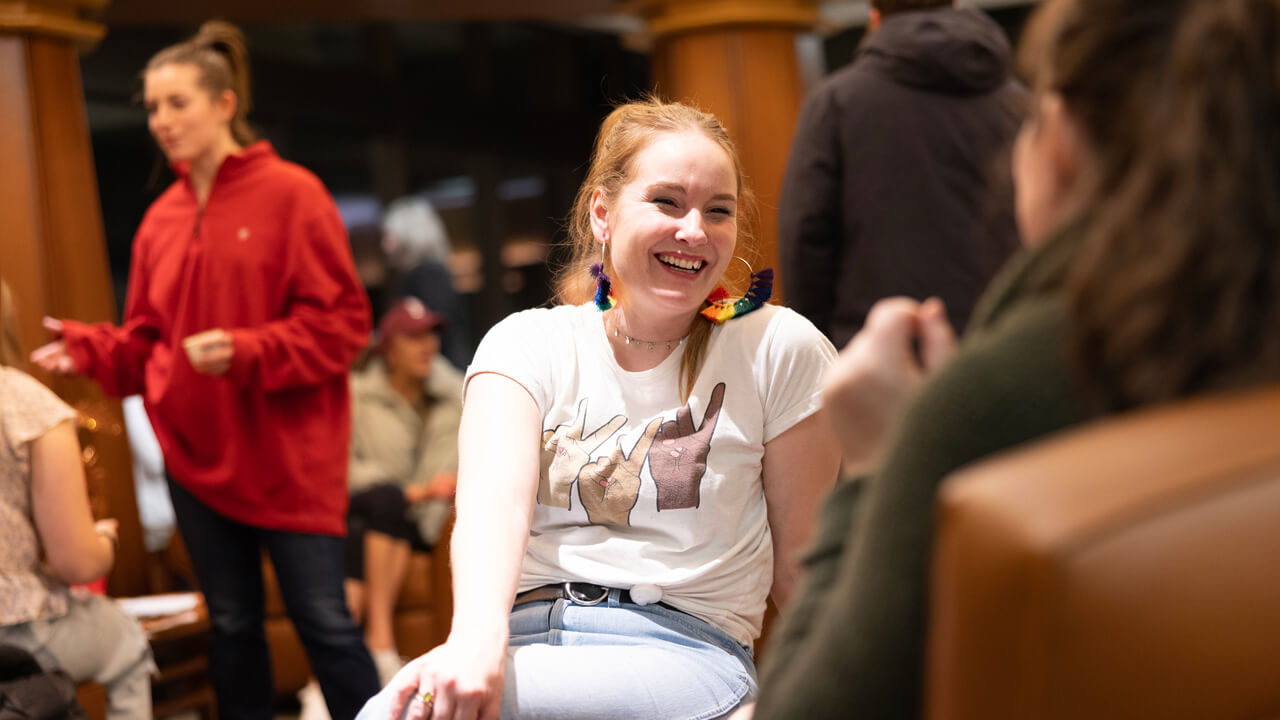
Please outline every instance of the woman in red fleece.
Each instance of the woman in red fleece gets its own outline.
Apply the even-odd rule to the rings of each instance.
[[[86,374],[115,396],[141,393],[165,457],[178,524],[206,598],[213,627],[210,665],[222,718],[270,718],[274,696],[264,630],[260,549],[269,551],[289,613],[301,636],[334,718],[350,718],[379,687],[372,661],[346,609],[343,592],[343,544],[350,417],[347,371],[371,330],[367,299],[357,278],[345,231],[332,198],[314,174],[280,159],[267,141],[254,142],[246,120],[249,103],[247,57],[241,31],[225,23],[209,22],[193,38],[155,54],[144,71],[144,94],[150,130],[179,177],[147,211],[135,239],[124,323],[119,327],[47,319],[56,340],[33,353],[32,359],[47,369]]]

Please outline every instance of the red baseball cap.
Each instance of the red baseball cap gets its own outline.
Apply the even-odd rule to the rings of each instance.
[[[384,353],[391,337],[398,335],[415,334],[428,330],[447,328],[448,323],[445,317],[433,312],[417,298],[407,297],[396,303],[381,319],[378,326],[378,350]]]

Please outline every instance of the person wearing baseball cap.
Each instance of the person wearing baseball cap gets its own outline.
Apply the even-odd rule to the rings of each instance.
[[[392,627],[393,610],[412,549],[427,549],[436,542],[451,511],[457,471],[457,435],[461,411],[461,374],[439,352],[448,321],[412,296],[398,302],[378,321],[374,359],[351,378],[353,421],[349,476],[351,500],[348,516],[347,575],[348,600],[353,615],[364,622],[366,639],[384,684],[401,665]],[[387,571],[366,574],[365,562],[378,564]]]

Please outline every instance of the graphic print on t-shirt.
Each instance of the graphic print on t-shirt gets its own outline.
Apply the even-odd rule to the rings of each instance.
[[[592,454],[607,443],[628,421],[623,415],[617,415],[591,433],[586,434],[587,398],[580,400],[574,421],[544,431],[537,502],[544,505],[571,510],[572,489],[576,480],[580,500],[591,524],[630,526],[630,513],[637,501],[642,481],[642,470],[647,460],[657,491],[657,510],[698,508],[700,501],[700,487],[706,468],[710,445],[724,400],[726,384],[722,382],[714,387],[699,425],[694,425],[692,406],[688,403],[676,411],[676,419],[664,422],[662,417],[653,418],[628,452],[624,447],[626,434],[618,436],[610,453],[592,459]]]
[[[623,436],[618,438],[613,452],[607,456],[602,456],[582,468],[578,476],[578,488],[580,499],[592,524],[630,526],[629,515],[637,500],[641,483],[640,474],[651,445],[663,420],[659,417],[651,421],[629,455],[623,451]]]
[[[659,511],[666,510],[698,507],[700,500],[700,483],[705,473],[710,444],[723,403],[726,385],[722,382],[714,387],[700,426],[695,428],[692,419],[692,408],[688,403],[677,411],[676,420],[663,423],[649,452],[650,471],[657,485],[657,507]]]
[[[591,462],[591,453],[602,445],[619,429],[625,425],[626,419],[621,415],[614,416],[609,422],[588,435],[584,435],[588,401],[585,397],[580,401],[573,425],[561,425],[554,429],[544,431],[543,438],[544,442],[541,466],[544,470],[540,475],[537,500],[540,504],[570,509],[572,486],[580,471]]]

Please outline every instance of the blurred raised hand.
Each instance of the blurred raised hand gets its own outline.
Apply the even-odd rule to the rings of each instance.
[[[918,388],[955,353],[956,337],[947,319],[943,303],[935,297],[920,303],[912,299],[899,297],[881,300],[873,307],[863,328],[849,343],[828,372],[824,392],[824,402],[842,447],[846,474],[864,474],[877,468],[889,434]]]

